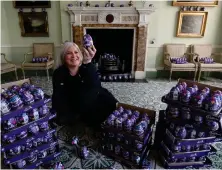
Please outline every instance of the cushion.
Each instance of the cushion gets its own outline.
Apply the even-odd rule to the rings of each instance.
[[[221,68],[222,70],[222,64],[220,63],[204,64],[206,63],[199,63],[199,66],[203,68]]]
[[[164,60],[164,64],[170,67],[179,68],[195,68],[195,64],[193,63],[188,63],[188,62],[184,64],[178,64],[172,63],[167,60]]]
[[[23,66],[26,67],[46,67],[51,65],[54,64],[54,60],[50,60],[50,61],[42,63],[24,63]]]

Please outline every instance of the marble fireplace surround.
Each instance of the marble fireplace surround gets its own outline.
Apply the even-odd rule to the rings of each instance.
[[[86,28],[116,28],[123,29],[132,28],[136,31],[134,33],[133,58],[133,67],[132,72],[133,76],[137,79],[145,79],[145,64],[147,51],[147,35],[149,20],[149,15],[154,12],[155,12],[155,8],[151,7],[142,8],[130,7],[67,7],[66,11],[67,11],[70,16],[71,36],[71,40],[78,44],[81,48],[83,36],[86,31]],[[113,22],[109,23],[106,21],[106,17],[109,13],[114,16]]]

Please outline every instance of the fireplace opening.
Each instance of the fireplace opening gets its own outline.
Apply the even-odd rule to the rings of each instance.
[[[132,64],[133,62],[133,46],[134,34],[134,30],[133,28],[127,29],[122,29],[114,28],[116,29],[92,28],[86,28],[86,33],[91,35],[93,39],[94,43],[94,45],[97,50],[96,56],[94,57],[93,62],[97,66],[98,70],[101,75],[120,74],[130,73],[131,74],[133,66]]]

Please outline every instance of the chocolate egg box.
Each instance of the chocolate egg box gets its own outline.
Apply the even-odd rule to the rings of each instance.
[[[25,138],[20,140],[16,140],[15,142],[8,144],[6,144],[2,145],[1,150],[1,152],[4,152],[8,150],[17,146],[20,146],[31,141],[33,141],[37,139],[38,138],[44,137],[48,135],[53,134],[56,132],[56,129],[51,129],[49,130],[44,132],[40,132],[36,135],[29,136]]]
[[[186,145],[190,145],[201,144],[210,143],[214,142],[215,138],[215,136],[213,137],[195,138],[197,139],[181,139],[176,137],[171,133],[169,129],[166,129],[166,137],[173,143],[171,144],[181,145],[179,146]]]
[[[152,132],[151,130],[149,134],[148,132],[146,139],[145,138],[144,143],[140,143],[143,145],[141,149],[139,150],[136,148],[135,141],[130,141],[129,144],[126,144],[125,141],[126,140],[118,141],[114,138],[113,138],[106,136],[103,138],[102,139],[103,143],[105,144],[107,143],[115,145],[119,145],[124,148],[126,148],[127,151],[132,152],[137,152],[139,154],[143,152],[147,146],[148,144],[149,146],[152,142]]]
[[[131,160],[133,159],[123,159],[125,158],[121,155],[119,155],[115,154],[113,150],[109,150],[106,148],[103,149],[102,152],[104,155],[111,157],[115,160],[122,163],[123,164],[129,168],[135,168],[133,169],[137,168],[138,169],[142,167],[142,163],[143,161],[149,153],[150,149],[150,145],[147,145],[146,147],[140,155],[141,158],[139,164],[136,164],[136,163]],[[132,154],[131,152],[130,155]]]
[[[146,134],[141,137],[138,136],[132,132],[126,132],[126,131],[122,129],[118,129],[112,126],[108,126],[106,125],[106,121],[101,124],[101,127],[104,132],[108,133],[108,132],[116,134],[119,133],[124,135],[124,137],[133,140],[137,140],[141,142],[144,142],[145,137],[151,127],[155,122],[155,117],[156,113],[155,111],[142,108],[134,106],[121,103],[119,103],[117,107],[117,108],[122,107],[125,109],[130,109],[132,111],[139,111],[141,113],[147,113],[148,117],[150,118],[150,122],[148,126],[148,127],[144,133],[144,134]]]
[[[194,168],[197,169],[202,168],[200,169],[209,168],[212,166],[212,162],[207,158],[206,157],[206,162],[197,161],[193,162],[181,162],[169,163],[165,157],[165,154],[161,151],[159,151],[159,153],[160,159],[164,167],[164,168],[169,169],[190,169]]]
[[[25,152],[21,153],[23,154],[16,155],[8,159],[4,159],[4,163],[7,165],[11,164],[18,161],[22,159],[25,159],[29,157],[30,153],[30,150],[29,152],[27,151]],[[33,149],[31,152],[39,152],[50,148],[51,147],[56,146],[58,143],[57,139],[55,142],[54,140],[54,142],[41,145]]]
[[[23,131],[27,130],[30,125],[44,123],[42,122],[46,122],[56,117],[56,114],[52,114],[50,113],[46,115],[46,116],[39,119],[35,121],[31,122],[28,122],[30,123],[24,125],[11,130],[2,134],[2,138],[6,138],[11,136],[16,135],[22,132]]]
[[[186,152],[176,152],[176,153],[171,151],[168,147],[167,144],[164,143],[164,141],[162,141],[161,144],[162,151],[164,151],[168,158],[173,159],[178,159],[186,157],[188,158],[191,157],[197,157],[208,156],[208,152],[209,153],[211,148],[210,148],[207,150],[194,151]]]
[[[38,169],[39,167],[40,166],[45,163],[53,160],[61,154],[61,152],[57,151],[56,153],[49,155],[42,159],[36,161],[35,163],[27,165],[24,167],[22,168],[25,169]]]

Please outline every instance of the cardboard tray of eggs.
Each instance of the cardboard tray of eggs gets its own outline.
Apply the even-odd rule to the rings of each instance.
[[[185,107],[189,108],[192,112],[197,113],[201,113],[201,114],[206,116],[208,115],[217,117],[221,112],[222,110],[222,88],[216,87],[187,80],[181,79],[179,79],[177,85],[170,90],[170,92],[166,95],[162,97],[162,102],[169,104],[173,106],[181,107]]]
[[[35,109],[50,102],[51,101],[51,97],[45,94],[44,93],[41,89],[37,87],[38,90],[34,92],[40,95],[33,98],[31,96],[29,99],[30,93],[29,89],[28,91],[28,87],[29,85],[33,87],[33,88],[37,88],[36,87],[32,85],[29,79],[25,79],[23,80],[17,81],[4,84],[1,85],[3,90],[2,89],[1,97],[2,95],[1,102],[1,121],[3,121],[7,120],[12,117],[15,117],[21,114],[30,110]],[[11,107],[12,105],[16,105],[16,107]],[[25,91],[29,92],[27,93],[23,92]],[[11,104],[9,101],[11,101],[12,100]],[[21,90],[20,92],[18,91]],[[21,101],[22,98],[22,103]],[[3,107],[4,104],[4,109]]]
[[[200,158],[195,158],[195,160],[187,158],[180,159],[174,162],[172,162],[172,160],[167,159],[167,155],[161,150],[159,152],[159,158],[161,161],[164,167],[164,168],[169,169],[190,169],[194,168],[197,169],[201,168],[202,169],[206,168],[206,169],[212,166],[212,162],[206,157],[207,158],[203,161],[198,159]]]
[[[147,138],[147,134],[151,131],[149,130],[152,129],[152,126],[155,122],[155,118],[156,112],[152,110],[142,108],[134,106],[121,103],[119,103],[116,110],[111,113],[107,119],[103,122],[101,126],[103,131],[106,133],[121,134],[126,138],[132,140],[130,141],[137,140],[143,143],[145,142],[143,141]]]

